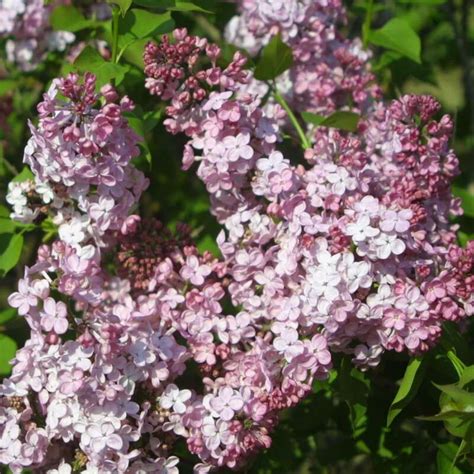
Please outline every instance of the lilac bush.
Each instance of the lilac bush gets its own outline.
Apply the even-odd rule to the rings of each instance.
[[[301,403],[311,392],[314,381],[327,379],[337,354],[344,354],[363,372],[377,366],[388,350],[418,356],[438,344],[445,321],[461,322],[474,313],[474,244],[457,245],[454,217],[462,214],[460,199],[453,196],[450,185],[459,173],[459,162],[450,145],[454,124],[448,115],[438,118],[439,104],[432,96],[405,95],[394,101],[384,100],[368,61],[370,56],[359,40],[347,40],[338,28],[347,19],[339,1],[244,1],[226,29],[226,38],[254,56],[277,35],[293,50],[293,65],[275,81],[259,81],[247,66],[247,56],[238,50],[226,65],[220,47],[181,28],[144,46],[144,87],[155,101],[166,102],[165,130],[185,137],[182,168],[195,171],[210,197],[210,210],[221,227],[217,240],[220,256],[198,250],[190,225],[178,224],[173,232],[157,219],[141,216],[137,205],[150,182],[135,164],[143,139],[131,126],[135,103],[110,83],[99,87],[97,75],[89,72],[54,79],[37,108],[39,122],[29,122],[30,135],[23,158],[33,177],[10,183],[6,199],[12,208],[11,219],[24,224],[49,222],[58,229],[54,242],[39,246],[36,263],[27,267],[8,301],[29,326],[30,338],[15,356],[11,375],[0,384],[0,461],[16,473],[24,469],[50,473],[177,473],[185,450],[195,456],[194,472],[204,473],[224,468],[240,470],[261,450],[269,447],[282,412]],[[46,18],[50,7],[40,2],[4,2],[0,34],[15,35],[10,58],[29,70],[31,53],[44,47],[26,35],[32,16]],[[330,114],[337,111],[362,115],[353,131],[312,123],[303,125],[295,113]],[[74,37],[64,34],[60,50]]]

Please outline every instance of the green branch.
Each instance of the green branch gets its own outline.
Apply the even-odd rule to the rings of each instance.
[[[311,144],[306,136],[304,131],[290,107],[281,94],[274,88],[273,94],[275,99],[283,108],[286,112],[290,121],[295,129],[300,139],[302,147],[306,150],[306,149],[311,148]]]
[[[366,48],[368,47],[370,33],[371,31],[371,26],[373,18],[374,8],[374,0],[369,0],[363,25],[362,26],[362,31],[363,47]]]
[[[112,62],[117,64],[118,60],[118,45],[119,27],[119,23],[120,9],[115,5],[113,6],[112,29],[112,34],[113,38],[112,47]]]

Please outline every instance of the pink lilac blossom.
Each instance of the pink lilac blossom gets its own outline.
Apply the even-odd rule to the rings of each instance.
[[[136,137],[121,114],[132,107],[128,99],[120,100],[110,86],[101,90],[102,106],[94,107],[100,96],[94,92],[94,77],[86,74],[82,82],[76,75],[55,82],[39,107],[40,121],[25,152],[25,159],[35,174],[35,180],[28,181],[28,191],[13,185],[9,197],[14,206],[34,206],[40,199],[37,185],[50,185],[51,200],[41,203],[41,211],[54,219],[61,216],[58,238],[51,246],[40,246],[37,263],[26,270],[17,290],[8,300],[30,324],[31,338],[14,358],[12,375],[0,387],[0,415],[5,421],[1,434],[0,459],[16,473],[25,468],[64,472],[79,468],[86,472],[176,472],[179,459],[172,455],[173,444],[184,437],[190,452],[201,458],[195,472],[206,472],[216,466],[241,467],[257,450],[270,446],[270,432],[277,423],[279,411],[293,405],[310,391],[312,377],[324,377],[332,364],[325,337],[318,333],[305,340],[291,341],[291,351],[273,347],[271,334],[258,333],[266,318],[253,318],[248,311],[226,314],[223,303],[231,297],[226,265],[207,253],[199,255],[186,226],[179,226],[175,237],[159,223],[143,221],[129,213],[147,182],[128,162],[136,153]],[[178,377],[192,370],[191,360],[196,364],[203,383],[199,391],[178,385]],[[117,256],[117,275],[110,274],[104,265],[108,254]],[[244,253],[237,258],[244,276],[249,257]],[[120,166],[127,167],[103,182],[106,171]],[[235,162],[252,160],[240,151]],[[101,122],[100,135],[95,134],[95,124]],[[58,90],[67,102],[57,98]],[[108,199],[116,200],[111,208]]]
[[[370,53],[362,48],[361,41],[357,38],[353,40],[344,37],[337,27],[347,23],[345,10],[340,0],[287,0],[238,0],[239,15],[232,18],[226,28],[226,39],[254,55],[275,35],[280,34],[283,40],[292,48],[294,63],[288,74],[278,78],[277,83],[280,92],[284,93],[294,109],[301,111],[310,111],[326,115],[345,106],[349,106],[360,111],[366,111],[373,100],[380,97],[381,91],[369,66]],[[254,90],[258,88],[264,96],[267,85],[253,81],[246,87]]]
[[[123,472],[135,455],[125,456],[112,463],[105,454],[123,447],[126,453],[130,442],[135,436],[132,427],[121,426],[126,417],[136,415],[138,409],[127,394],[138,379],[125,377],[121,384],[113,375],[109,385],[106,379],[112,374],[101,355],[95,352],[96,347],[114,352],[113,344],[106,344],[122,331],[115,331],[118,316],[112,316],[112,305],[127,292],[128,283],[114,279],[101,268],[102,254],[113,247],[118,235],[129,232],[137,218],[130,214],[147,184],[146,178],[129,163],[138,153],[138,137],[130,128],[123,114],[134,107],[126,96],[120,100],[110,85],[95,93],[95,76],[86,74],[83,81],[73,73],[65,79],[55,80],[38,108],[40,119],[37,127],[31,126],[32,137],[25,150],[25,161],[34,172],[34,180],[11,184],[8,199],[14,208],[13,218],[30,221],[43,214],[59,225],[58,239],[50,246],[40,247],[37,263],[26,270],[17,292],[9,296],[9,302],[26,320],[31,328],[31,336],[24,348],[17,353],[11,378],[4,381],[0,391],[0,411],[5,423],[1,436],[0,461],[17,473],[26,468],[55,468],[67,473],[75,454],[85,457],[83,466],[89,465],[91,472],[104,466],[103,472],[117,472],[115,465]],[[139,356],[140,338],[127,337],[130,357]],[[181,352],[174,354],[172,365],[179,373]],[[68,443],[73,440],[78,443],[77,453],[69,449]],[[110,309],[111,324],[105,316],[103,325],[100,315]],[[169,352],[175,350],[172,336],[168,336]],[[58,450],[56,444],[61,439],[65,446]],[[165,377],[172,371],[164,366]],[[17,425],[8,428],[15,418]],[[154,377],[160,377],[158,367]],[[96,360],[101,368],[93,367]]]
[[[33,221],[46,213],[58,227],[59,236],[63,242],[75,250],[77,263],[68,255],[68,261],[75,271],[86,265],[80,259],[89,260],[93,253],[89,249],[91,240],[100,248],[109,245],[104,236],[107,230],[116,231],[130,224],[129,211],[135,207],[142,192],[147,186],[147,179],[130,164],[130,160],[139,154],[137,143],[139,138],[130,128],[123,114],[133,109],[133,104],[126,96],[118,102],[118,96],[110,86],[103,87],[99,95],[95,91],[95,77],[87,73],[82,82],[76,74],[71,74],[67,78],[54,81],[38,107],[40,119],[39,126],[35,127],[30,123],[31,137],[25,149],[24,160],[34,173],[34,180],[10,183],[7,200],[14,208],[12,217],[24,222]],[[100,99],[104,102],[98,109],[94,106]],[[58,93],[67,100],[59,99]]]
[[[239,52],[225,69],[218,65],[220,48],[178,29],[173,37],[145,47],[146,86],[152,94],[171,101],[165,125],[171,133],[184,133],[188,138],[182,159],[185,170],[197,163],[197,173],[210,194],[212,211],[223,228],[217,239],[222,258],[199,253],[185,224],[173,234],[156,220],[145,220],[132,213],[148,181],[129,162],[138,153],[137,140],[123,115],[134,105],[107,86],[97,95],[93,75],[55,80],[39,107],[40,120],[24,153],[35,178],[11,187],[8,198],[14,209],[13,218],[29,221],[49,216],[58,226],[58,240],[39,249],[37,262],[27,269],[10,301],[31,327],[31,337],[14,358],[12,375],[0,385],[0,461],[17,473],[24,468],[62,474],[78,470],[90,473],[178,472],[177,442],[184,441],[199,473],[221,468],[239,469],[258,451],[268,447],[281,411],[299,403],[311,390],[313,380],[327,377],[334,351],[345,353],[363,370],[376,365],[385,350],[421,353],[436,343],[444,320],[457,321],[473,313],[474,243],[462,249],[455,244],[456,228],[448,219],[461,213],[459,201],[452,196],[449,185],[458,171],[457,159],[448,144],[453,125],[448,116],[435,121],[438,105],[429,97],[406,96],[389,104],[375,104],[365,115],[355,135],[317,127],[311,134],[312,147],[305,151],[305,163],[296,165],[279,150],[280,126],[286,114],[277,104],[268,112],[248,86],[251,77]],[[262,2],[261,15],[299,34],[299,3]]]
[[[188,100],[194,87],[182,77],[176,83],[165,68],[174,61],[160,45],[152,45],[145,52],[146,71],[154,71],[153,79],[161,88],[151,88],[150,93],[172,101],[165,124],[171,133],[183,132],[188,138],[183,157],[184,170],[197,163],[197,173],[210,194],[212,211],[224,228],[218,238],[228,284],[225,288],[234,306],[242,309],[237,315],[251,330],[239,331],[235,321],[220,321],[218,334],[224,344],[232,341],[230,355],[240,340],[254,345],[241,360],[255,353],[269,352],[270,360],[283,360],[281,394],[291,405],[305,396],[309,379],[324,377],[333,351],[352,355],[354,363],[364,369],[377,364],[384,350],[406,351],[417,355],[437,342],[443,321],[455,321],[473,314],[472,275],[474,245],[462,249],[455,244],[457,227],[449,219],[461,213],[459,200],[451,195],[450,184],[458,172],[458,161],[449,145],[453,124],[448,116],[435,120],[440,105],[430,97],[405,96],[389,104],[379,103],[368,109],[356,136],[320,127],[312,132],[313,147],[305,151],[305,165],[294,165],[277,148],[280,138],[278,120],[285,115],[276,105],[270,114],[260,107],[260,99],[250,93],[248,74],[237,75],[239,81],[226,87],[226,71],[190,67],[200,63],[194,50],[189,71],[192,77],[208,77],[213,70],[216,84],[205,95]],[[215,445],[228,451],[236,442],[232,425],[232,404],[247,398],[240,379],[234,386],[238,394],[218,385],[218,393],[204,399],[204,408],[208,411],[199,440],[187,445],[206,462],[211,461],[203,446],[211,451],[212,462],[233,467],[238,458],[216,457]],[[177,31],[174,43],[165,38],[164,45],[199,44],[199,40]],[[202,351],[211,351],[212,339],[201,338]],[[265,407],[257,404],[255,415],[267,418]],[[216,358],[203,355],[199,358],[214,367]],[[276,367],[268,366],[264,380],[269,381]],[[171,98],[165,93],[171,86],[174,92]]]

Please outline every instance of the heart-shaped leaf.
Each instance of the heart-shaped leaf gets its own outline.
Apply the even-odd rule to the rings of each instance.
[[[91,72],[97,76],[97,86],[100,87],[108,83],[113,79],[117,85],[121,83],[129,69],[129,66],[121,65],[106,61],[99,53],[97,50],[90,46],[87,46],[78,57],[74,63],[76,69],[81,72]]]
[[[10,337],[4,334],[0,334],[0,375],[7,375],[10,373],[11,369],[10,361],[15,357],[17,346],[16,342]]]
[[[273,80],[292,66],[293,60],[292,49],[282,41],[280,35],[275,35],[263,49],[261,56],[256,66],[254,74],[255,78],[262,81]]]
[[[54,30],[59,31],[64,31],[77,32],[84,29],[90,28],[94,28],[100,23],[96,21],[85,17],[80,10],[71,5],[60,5],[53,10],[50,17],[50,22]]]
[[[0,272],[4,275],[10,271],[18,262],[20,258],[23,246],[24,240],[23,236],[20,234],[0,234],[2,242],[0,250]]]
[[[358,123],[360,119],[359,115],[353,112],[347,111],[337,111],[327,117],[309,112],[302,112],[302,116],[305,121],[314,125],[335,128],[347,131],[354,132],[357,130]]]
[[[408,22],[400,18],[394,18],[389,21],[381,28],[370,32],[369,41],[374,44],[399,53],[417,63],[421,63],[421,41],[418,35],[413,29]]]

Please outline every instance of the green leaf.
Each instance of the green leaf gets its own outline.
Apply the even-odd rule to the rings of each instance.
[[[152,158],[150,150],[148,145],[146,142],[145,137],[146,129],[146,125],[143,119],[133,112],[125,113],[130,126],[142,139],[139,145],[148,164],[151,166],[152,162]]]
[[[1,346],[0,355],[0,375],[7,375],[10,373],[11,369],[10,361],[15,357],[17,346],[16,342],[8,336],[4,334],[0,334],[0,348]]]
[[[41,222],[41,230],[43,231],[43,235],[42,242],[47,242],[53,239],[58,233],[58,229],[57,225],[54,224],[51,218],[52,217],[47,217],[46,219]]]
[[[34,178],[34,176],[29,167],[24,167],[21,172],[12,179],[13,182],[22,182],[28,180],[30,180]]]
[[[158,109],[145,113],[143,118],[144,122],[144,126],[145,132],[149,132],[155,128],[160,122],[162,118],[164,113],[164,109],[162,108],[158,108]]]
[[[14,233],[16,226],[15,222],[13,221],[9,218],[0,217],[0,234],[10,234]]]
[[[279,76],[293,65],[292,49],[282,41],[280,35],[275,35],[263,49],[261,56],[256,66],[254,74],[255,78],[263,81],[272,80]]]
[[[8,308],[0,312],[0,324],[3,324],[10,320],[16,316],[17,312],[16,310],[12,308]]]
[[[216,243],[216,239],[211,236],[212,235],[206,234],[197,242],[197,246],[200,253],[202,253],[206,251],[208,251],[214,256],[219,256],[220,252],[218,247]]]
[[[122,55],[123,59],[129,63],[135,66],[141,71],[143,71],[145,67],[143,57],[143,52],[145,47],[149,40],[150,39],[145,38],[140,40],[133,41],[129,44],[121,47],[121,50],[124,51]]]
[[[458,231],[457,237],[459,242],[460,246],[465,247],[469,241],[474,240],[474,234],[470,233],[469,234],[462,231]]]
[[[212,11],[207,8],[203,8],[203,7],[195,3],[197,2],[192,2],[184,0],[176,0],[174,6],[169,8],[172,10],[177,11],[188,12],[195,11],[205,13],[213,13]]]
[[[314,125],[335,128],[347,131],[354,132],[357,130],[358,123],[360,119],[359,115],[353,112],[347,111],[337,111],[327,117],[321,115],[308,112],[302,112],[302,116],[305,121]]]
[[[2,96],[9,92],[13,91],[15,90],[17,86],[17,82],[13,80],[7,79],[2,79],[4,80],[0,80],[0,96]]]
[[[62,5],[55,8],[51,14],[50,18],[50,22],[54,30],[59,31],[66,31],[75,32],[89,28],[94,28],[99,24],[96,20],[87,19],[80,10],[71,5]]]
[[[444,4],[448,0],[398,0],[399,3],[403,4],[424,5],[440,5]]]
[[[462,205],[465,215],[469,217],[474,217],[474,195],[468,191],[457,186],[453,186],[452,191],[455,196],[462,199]]]
[[[166,9],[169,7],[165,6],[169,3],[170,5],[174,5],[176,3],[173,1],[168,1],[164,2],[161,0],[133,0],[133,4],[148,8],[155,8]]]
[[[417,63],[421,63],[421,42],[419,36],[413,29],[408,22],[400,18],[394,18],[389,21],[380,29],[372,31],[369,36],[369,41],[377,46],[381,46],[387,49],[395,51],[412,60]]]
[[[474,413],[470,413],[462,411],[452,409],[448,409],[435,415],[429,416],[417,416],[416,419],[427,421],[446,421],[457,422],[458,424],[463,423],[474,419]]]
[[[134,0],[134,3],[141,6],[149,8],[157,8],[164,9],[172,11],[189,12],[213,13],[209,8],[209,4],[213,4],[213,2],[199,1],[192,2],[184,0]]]
[[[377,72],[377,71],[381,71],[396,61],[403,57],[403,55],[395,51],[384,51],[378,58],[376,62],[373,67],[373,70]]]
[[[389,426],[400,413],[412,400],[416,394],[421,384],[426,368],[426,357],[418,357],[410,360],[408,364],[396,395],[390,407],[387,417],[387,426]]]
[[[354,368],[348,358],[343,358],[337,380],[340,394],[345,401],[349,406],[351,422],[354,437],[357,438],[365,431],[367,423],[367,410],[368,398],[370,387],[370,382],[365,374]]]
[[[357,127],[360,117],[358,114],[352,112],[346,111],[337,111],[332,114],[320,123],[323,126],[330,127],[353,132],[357,131]]]
[[[74,63],[74,65],[79,72],[90,72],[96,75],[97,79],[97,86],[100,87],[111,82],[113,78],[116,85],[121,83],[129,69],[129,66],[125,66],[108,62],[101,56],[97,50],[90,46],[87,46],[78,57]]]
[[[11,211],[6,207],[0,204],[0,234],[8,233],[9,234],[14,233],[16,229],[20,229],[22,231],[30,231],[35,229],[35,224],[24,223],[12,220],[10,217]],[[26,170],[29,171],[27,167]]]
[[[457,454],[459,448],[456,444],[452,442],[447,442],[449,443],[438,444],[438,449],[436,461],[438,474],[462,474],[462,471],[455,466],[454,466]]]
[[[10,214],[10,211],[6,206],[0,205],[0,217],[5,218],[9,218]]]
[[[462,389],[456,384],[442,385],[434,384],[436,387],[449,397],[449,402],[454,402],[459,410],[467,412],[474,414],[474,394]]]
[[[463,334],[460,333],[458,324],[446,321],[442,327],[443,331],[441,339],[441,345],[445,348],[447,357],[450,358],[450,352],[453,351],[457,357],[461,360],[459,365],[468,365],[474,362],[471,346]]]
[[[8,273],[18,262],[20,257],[23,246],[24,240],[23,236],[20,234],[1,234],[3,243],[4,245],[6,242],[6,246],[1,249],[0,260],[0,271],[4,274]]]
[[[161,14],[152,13],[148,11],[140,9],[131,9],[119,23],[119,45],[125,43],[139,39],[165,33],[167,33],[173,30],[175,25],[174,21],[169,12]]]
[[[460,378],[459,384],[462,388],[463,387],[468,384],[474,380],[474,365],[470,365],[472,366],[467,366],[464,370]]]
[[[440,413],[434,415],[430,421],[443,421],[445,429],[454,436],[464,438],[468,430],[474,419],[474,413],[469,411],[465,411],[463,406],[460,407],[457,403],[450,398],[450,396],[445,393],[441,393],[439,402],[441,409]]]
[[[313,124],[319,126],[325,119],[326,118],[322,115],[309,112],[302,112],[301,115],[305,122],[308,123]]]
[[[139,136],[143,138],[145,132],[144,127],[143,120],[134,113],[132,112],[127,112],[126,114],[127,120],[130,126]]]
[[[74,65],[80,70],[87,71],[86,67],[89,67],[88,71],[96,74],[96,70],[104,66],[106,61],[100,54],[96,49],[91,46],[86,46],[81,53],[75,60]]]
[[[29,224],[15,221],[9,218],[9,213],[7,217],[5,217],[0,215],[0,234],[9,234],[13,233],[18,229],[23,232],[26,231],[31,231],[36,228],[35,224]]]
[[[122,15],[123,17],[130,8],[133,2],[133,0],[108,0],[108,3],[111,3],[117,5],[120,9]]]

